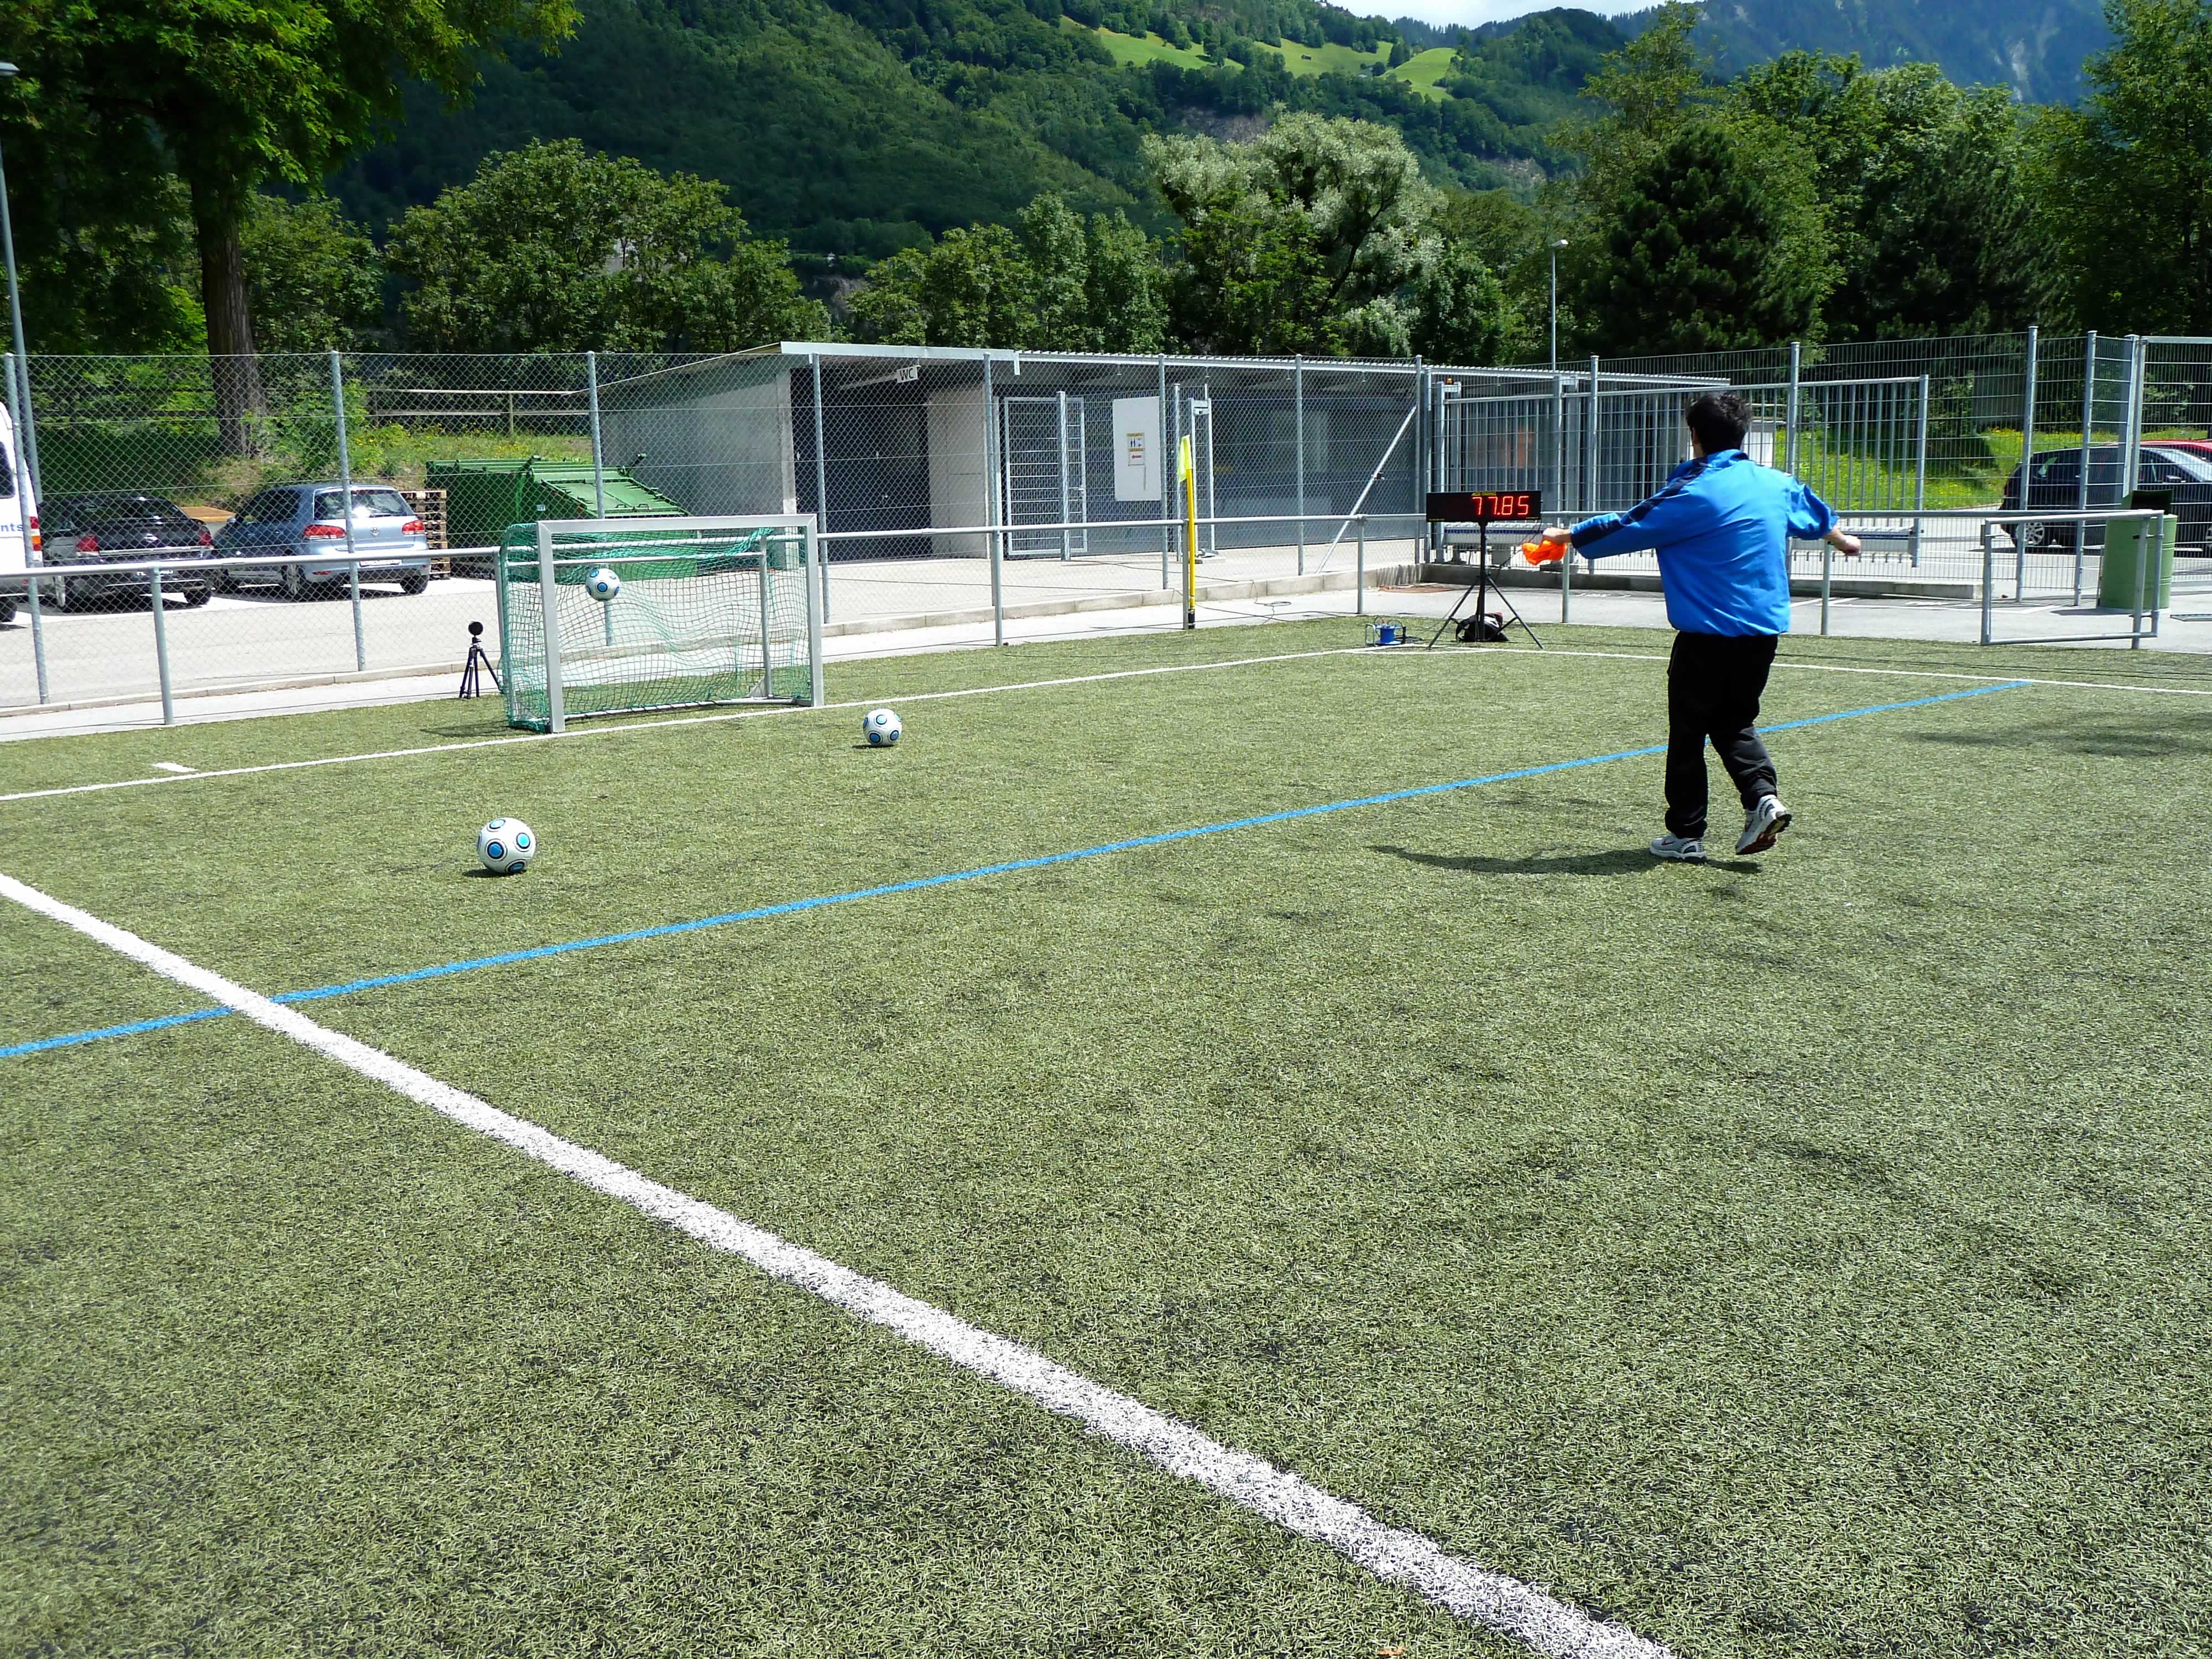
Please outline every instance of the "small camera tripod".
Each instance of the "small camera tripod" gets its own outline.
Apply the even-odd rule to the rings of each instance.
[[[481,695],[481,674],[489,674],[495,691],[503,691],[495,668],[481,645],[483,627],[480,622],[472,621],[467,624],[470,642],[457,699],[474,698]]]

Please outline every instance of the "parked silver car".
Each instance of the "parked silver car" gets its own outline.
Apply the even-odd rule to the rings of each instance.
[[[262,553],[301,556],[307,562],[265,567],[240,566],[216,572],[218,584],[227,592],[240,586],[274,584],[290,599],[306,597],[310,589],[348,581],[344,487],[335,482],[274,486],[258,493],[216,534],[214,552],[222,558]],[[351,526],[354,553],[360,559],[362,580],[396,581],[404,592],[419,595],[428,586],[429,556],[423,524],[402,494],[387,485],[356,484],[352,488]]]

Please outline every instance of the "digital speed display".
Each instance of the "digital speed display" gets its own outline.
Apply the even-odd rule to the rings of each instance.
[[[1528,490],[1431,493],[1426,496],[1426,520],[1431,523],[1486,523],[1497,521],[1539,521],[1543,514],[1541,490]]]

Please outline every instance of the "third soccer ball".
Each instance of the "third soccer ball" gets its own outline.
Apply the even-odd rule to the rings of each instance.
[[[866,742],[872,746],[888,746],[897,743],[902,729],[899,717],[889,708],[877,708],[868,712],[864,718],[864,733]]]
[[[604,604],[610,602],[619,594],[622,586],[619,575],[611,568],[604,566],[592,569],[587,574],[585,582],[586,589],[592,598]]]
[[[520,819],[499,817],[485,824],[479,833],[477,848],[480,861],[488,871],[501,875],[517,872],[526,867],[537,852],[537,839],[528,826]]]

